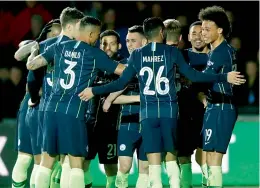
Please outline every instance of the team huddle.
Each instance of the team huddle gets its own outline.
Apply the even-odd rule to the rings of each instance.
[[[223,8],[215,6],[203,9],[199,13],[199,20],[190,25],[188,39],[193,47],[183,50],[178,49],[178,45],[182,38],[181,24],[175,19],[162,20],[156,17],[144,19],[143,25],[130,26],[125,40],[130,57],[126,58],[120,55],[120,35],[114,30],[101,31],[101,22],[97,18],[86,16],[75,8],[66,7],[61,13],[59,18],[48,23],[36,41],[22,41],[14,57],[19,61],[26,61],[28,71],[26,92],[18,113],[17,160],[12,173],[12,187],[25,187],[27,182],[27,172],[33,158],[34,164],[30,179],[30,188],[83,188],[92,186],[90,163],[98,155],[100,164],[104,164],[107,182],[105,188],[127,188],[129,173],[132,167],[134,153],[137,153],[139,174],[136,184],[136,188],[163,188],[161,176],[162,168],[166,169],[171,188],[192,188],[191,156],[196,149],[196,162],[200,165],[202,173],[202,185],[206,187],[223,187],[221,164],[223,156],[226,152],[237,117],[236,107],[233,98],[233,86],[245,83],[243,75],[236,71],[236,53],[226,40],[231,31],[229,20]],[[94,47],[98,39],[101,47]]]

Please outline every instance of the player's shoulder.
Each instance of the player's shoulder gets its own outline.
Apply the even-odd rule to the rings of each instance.
[[[125,65],[128,63],[128,58],[125,58],[121,60],[118,62]]]
[[[212,51],[211,52],[211,56],[216,57],[227,58],[225,57],[229,58],[231,54],[232,55],[234,52],[235,54],[235,50],[232,46],[231,47],[225,39],[223,42]]]

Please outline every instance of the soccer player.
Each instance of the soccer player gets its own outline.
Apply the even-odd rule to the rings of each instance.
[[[203,91],[203,87],[197,83],[190,84],[192,83],[185,78],[181,77],[182,83],[181,88],[178,94],[179,114],[179,124],[177,128],[177,140],[178,156],[178,160],[180,164],[181,176],[181,187],[188,188],[192,186],[192,177],[191,160],[191,156],[193,152],[197,147],[202,148],[202,138],[200,134],[202,128],[204,112],[204,108],[202,103],[198,99],[199,96],[203,95],[203,93],[198,93],[198,91]],[[190,25],[188,39],[191,42],[192,48],[184,50],[183,54],[186,61],[190,66],[199,71],[203,70],[206,66],[208,60],[208,56],[207,54],[209,51],[208,47],[202,39],[201,34],[201,22],[197,21]],[[181,33],[180,24],[177,24],[177,21],[172,22],[175,26],[175,32],[167,32],[167,40],[169,35],[176,35],[175,39],[180,38]],[[202,150],[197,148],[196,154],[197,160],[200,166],[206,162],[204,157],[204,162],[200,162],[202,154],[201,155]],[[206,179],[204,174],[208,174],[204,167],[203,177],[204,183]],[[170,26],[172,24],[168,24],[166,28]],[[187,137],[192,139],[188,140]],[[176,40],[176,44],[178,44]]]
[[[208,103],[204,117],[204,121],[202,133],[203,133],[203,150],[206,151],[206,160],[208,167],[209,176],[208,179],[207,186],[212,187],[222,187],[223,184],[222,179],[222,169],[221,167],[223,155],[225,154],[231,138],[232,132],[236,122],[237,116],[237,111],[234,103],[233,90],[232,84],[215,82],[210,86],[207,98]],[[235,50],[230,46],[226,40],[231,31],[230,23],[227,15],[224,9],[218,6],[212,6],[201,10],[199,13],[199,18],[202,22],[202,35],[206,44],[210,44],[211,50],[205,72],[210,73],[226,73],[236,69],[236,59]]]
[[[41,175],[36,183],[36,187],[45,188],[49,186],[50,169],[52,168],[56,154],[68,154],[71,167],[69,187],[85,188],[83,166],[83,160],[87,153],[88,148],[87,131],[84,121],[85,113],[88,104],[78,98],[78,94],[86,87],[92,86],[95,78],[99,70],[104,71],[113,72],[120,75],[124,71],[124,66],[113,61],[102,51],[94,47],[100,33],[101,26],[101,22],[94,17],[86,16],[77,25],[77,41],[72,40],[66,42],[56,43],[47,48],[45,52],[35,57],[37,50],[34,50],[27,62],[27,69],[34,70],[46,65],[50,62],[54,61],[54,71],[53,88],[47,105],[45,109],[44,120],[45,132],[43,144],[43,160],[37,174]]]
[[[104,102],[103,109],[107,112],[112,103],[115,104],[122,104],[120,116],[119,127],[118,139],[117,143],[117,147],[119,159],[119,171],[117,172],[116,187],[120,188],[124,188],[128,187],[128,176],[132,166],[134,152],[137,151],[138,165],[139,172],[138,179],[136,185],[137,188],[147,188],[149,183],[148,178],[148,163],[147,158],[144,152],[143,144],[140,131],[139,117],[140,99],[138,81],[135,77],[125,91],[117,92],[109,95]],[[142,26],[136,25],[128,28],[128,33],[126,37],[126,45],[130,55],[134,50],[143,46],[147,43],[147,39],[145,38]],[[125,59],[120,62],[127,65],[127,59]]]
[[[38,126],[35,122],[35,117],[37,120],[38,113],[38,107],[34,108],[29,106],[28,108],[28,102],[32,105],[31,101],[36,102],[39,98],[39,83],[35,80],[33,71],[29,71],[27,78],[26,93],[25,97],[20,107],[18,118],[18,123],[19,121],[18,128],[19,132],[18,136],[20,141],[19,142],[19,146],[21,151],[26,151],[22,148],[26,147],[26,148],[31,147],[31,153],[25,154],[29,156],[33,155],[34,161],[34,165],[30,180],[30,187],[34,187],[34,183],[35,173],[40,163],[41,145],[40,147],[41,142],[38,142],[37,135],[38,137]],[[16,181],[21,177],[26,178],[27,175],[23,175],[25,174],[29,166],[24,159],[24,170],[20,171],[19,172],[19,168],[22,168],[20,163],[20,155],[25,153],[19,152],[17,161],[14,167],[12,176],[13,180],[12,186],[17,187],[24,187],[27,180],[20,182],[21,180]],[[45,26],[37,40],[38,41],[44,40],[48,36],[53,36],[53,34],[60,32],[60,25],[54,19]],[[24,52],[25,46],[35,44],[35,42],[31,41],[26,41],[30,43],[27,44],[23,42],[23,45],[19,48],[15,54],[15,58],[19,61],[21,61],[29,55],[29,51],[27,46],[27,53],[25,50]],[[25,112],[26,116],[22,116],[25,109],[27,109]],[[26,140],[30,140],[30,145]],[[48,34],[52,32],[52,35]],[[28,126],[22,126],[26,124]],[[22,155],[22,158],[26,157]],[[24,144],[28,146],[24,146]],[[26,161],[29,162],[29,160]]]
[[[117,152],[117,136],[118,132],[117,128],[120,105],[113,105],[108,113],[103,112],[102,105],[106,96],[96,96],[93,100],[93,104],[91,108],[93,112],[87,112],[87,120],[89,144],[89,152],[85,162],[85,170],[89,168],[90,160],[93,160],[98,153],[98,155],[100,164],[104,164],[104,167],[107,178],[107,182],[106,187],[111,188],[115,187],[115,181],[118,167],[117,166],[118,161]],[[100,49],[104,51],[112,60],[119,61],[123,59],[119,52],[120,48],[121,50],[120,38],[119,34],[113,30],[106,30],[100,34]],[[95,81],[95,85],[103,85],[108,83],[118,78],[118,76],[113,73],[105,72],[100,72],[97,77]],[[86,176],[90,176],[89,170],[85,173],[85,180],[90,179]],[[92,182],[88,182],[85,184],[89,184]],[[102,137],[102,139],[99,138]]]
[[[207,74],[196,71],[186,64],[181,53],[177,48],[163,44],[164,36],[164,25],[160,18],[146,18],[143,24],[145,35],[149,42],[147,45],[134,51],[129,58],[128,65],[121,77],[117,80],[107,85],[91,88],[87,88],[79,94],[80,99],[87,101],[96,95],[114,92],[124,89],[131,80],[137,73],[140,86],[140,96],[141,102],[140,113],[141,131],[144,144],[144,148],[148,158],[149,164],[149,177],[152,188],[162,187],[161,176],[161,152],[167,152],[166,157],[166,167],[171,187],[179,187],[179,169],[176,161],[175,142],[176,125],[178,109],[176,93],[174,82],[174,63],[180,67],[180,72],[193,81],[201,82],[205,81],[210,82],[217,82],[228,81],[234,84],[240,84],[245,82],[237,72],[231,72],[227,74],[221,74],[217,75],[211,74]]]
[[[29,105],[26,116],[27,125],[29,126],[30,132],[30,137],[32,149],[34,157],[34,165],[30,181],[30,186],[33,187],[35,186],[35,177],[36,173],[41,161],[42,136],[42,128],[40,125],[38,115],[40,98],[39,93],[42,86],[42,82],[44,74],[44,70],[40,68],[40,70],[33,71],[29,71],[27,82],[28,84],[28,88],[30,95]],[[43,31],[41,36],[43,35],[48,36],[49,32],[54,32],[58,34],[58,36],[61,29],[59,21],[59,20],[55,21],[52,21],[46,25],[46,26]],[[47,45],[50,45],[56,41],[56,39],[49,39],[51,40],[46,40],[41,42],[39,46],[39,49],[42,53]],[[43,37],[42,36],[40,40],[42,40],[47,39]],[[54,28],[51,28],[53,24]],[[53,36],[54,35],[49,35],[49,36]]]

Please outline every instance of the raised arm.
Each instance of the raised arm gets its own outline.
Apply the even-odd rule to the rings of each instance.
[[[54,44],[50,46],[42,53],[43,54],[38,55],[38,50],[36,46],[33,46],[31,50],[31,54],[28,59],[26,65],[28,70],[35,70],[39,68],[47,65],[49,63],[47,62],[52,62],[54,59],[54,54],[55,56],[54,50],[55,44]]]
[[[27,57],[28,57],[31,52],[31,48],[38,43],[35,41],[33,41],[20,47],[15,53],[14,57],[17,61],[21,61]]]

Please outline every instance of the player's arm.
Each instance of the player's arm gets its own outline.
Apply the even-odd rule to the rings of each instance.
[[[80,93],[79,96],[81,100],[87,101],[93,97],[95,95],[102,95],[111,93],[117,91],[123,90],[131,80],[136,74],[136,73],[135,69],[131,66],[128,66],[124,71],[120,78],[108,84],[91,88],[87,88]]]
[[[35,41],[33,41],[29,43],[21,46],[15,53],[14,57],[17,61],[21,61],[26,58],[28,57],[31,52],[31,48],[38,43]]]
[[[124,70],[122,75],[121,74],[120,78],[108,84],[102,86],[98,86],[93,88],[87,88],[80,93],[79,96],[81,100],[87,101],[93,97],[95,95],[100,95],[107,94],[118,91],[123,90],[131,80],[136,74],[136,71],[134,67],[134,51],[130,56],[128,63],[128,67]],[[117,66],[114,61],[112,61],[109,59],[108,58],[106,63],[97,61],[97,68],[104,71],[112,72],[116,73],[116,69],[118,68],[118,64]],[[122,67],[123,69],[126,67],[122,64],[121,68]]]
[[[39,103],[40,97],[40,90],[42,86],[42,83],[44,75],[44,70],[42,69],[36,69],[38,70],[30,71],[29,71],[27,79],[28,91],[30,95],[31,99],[31,105],[35,105],[34,106]]]
[[[35,70],[39,68],[47,65],[49,63],[47,62],[52,62],[54,59],[55,52],[54,50],[55,44],[54,44],[50,46],[42,53],[43,54],[38,55],[38,50],[36,48],[32,47],[31,54],[28,59],[26,65],[28,70]]]
[[[120,95],[120,96],[116,98],[113,102],[113,104],[129,104],[133,103],[140,102],[140,95],[131,95],[133,96],[125,95]]]
[[[105,71],[111,73],[118,74],[116,75],[121,75],[125,68],[126,68],[125,65],[122,64],[112,60],[106,53],[99,49],[98,49],[93,53],[96,53],[96,67],[102,71],[104,72]]]
[[[172,54],[177,56],[176,63],[178,64],[180,72],[189,79],[194,82],[228,82],[232,84],[239,85],[243,84],[247,80],[245,80],[243,75],[240,75],[240,72],[235,72],[235,71],[227,73],[228,74],[209,74],[197,71],[188,65],[185,61],[181,53],[178,49],[174,48],[172,49],[176,52]]]
[[[115,93],[110,93],[108,97],[106,98],[103,104],[103,110],[104,112],[108,112],[109,109],[112,104],[117,97],[121,95],[124,91],[125,90],[120,90],[122,91],[113,92]]]

